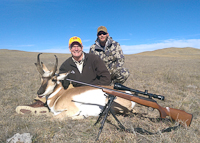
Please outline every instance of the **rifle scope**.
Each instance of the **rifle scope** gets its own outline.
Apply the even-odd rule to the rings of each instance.
[[[159,95],[148,93],[148,90],[144,90],[146,91],[144,92],[138,90],[132,89],[123,85],[119,83],[115,83],[114,85],[114,89],[120,90],[124,90],[134,92],[136,95],[141,94],[146,95],[150,98],[153,98],[151,97],[156,98],[160,100],[164,100],[165,97],[161,95]]]

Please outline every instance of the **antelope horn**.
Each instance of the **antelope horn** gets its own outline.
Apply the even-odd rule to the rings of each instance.
[[[41,54],[43,53],[39,53],[37,57],[37,63],[35,63],[36,66],[39,73],[42,75],[44,74],[44,72],[41,66],[40,61],[40,57],[39,59],[40,54]]]
[[[54,55],[56,59],[56,62],[54,67],[52,71],[52,75],[51,73],[52,76],[56,74],[55,73],[57,70],[58,63],[58,59],[56,55]]]

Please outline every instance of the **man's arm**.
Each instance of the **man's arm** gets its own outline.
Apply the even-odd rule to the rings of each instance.
[[[95,47],[94,43],[90,48],[89,53],[95,54],[94,53]]]
[[[111,77],[110,74],[107,69],[102,59],[101,60],[98,56],[94,55],[95,59],[94,57],[94,62],[93,62],[96,72],[97,75],[99,79],[99,83],[97,84],[102,85],[110,85],[111,81]]]
[[[111,52],[113,53],[113,59],[114,59],[116,60],[112,62],[114,63],[110,63],[113,64],[109,66],[108,64],[108,67],[110,67],[110,73],[112,74],[116,72],[117,70],[118,69],[122,67],[125,61],[125,60],[122,49],[121,48],[121,47],[118,42],[114,42],[111,48]]]

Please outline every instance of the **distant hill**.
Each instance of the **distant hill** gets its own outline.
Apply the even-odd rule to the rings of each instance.
[[[39,53],[41,52],[29,52],[17,50],[12,50],[4,49],[0,49],[0,55],[5,55],[3,56],[11,55],[20,56],[18,55],[24,54],[28,56],[33,56],[38,54]],[[62,57],[66,57],[66,55],[69,56],[72,54],[64,53],[43,53],[46,55],[58,55]]]
[[[148,51],[136,54],[132,54],[134,55],[143,56],[151,56],[168,57],[172,57],[189,58],[196,58],[200,59],[200,49],[198,49],[190,47],[183,48],[169,47],[171,48],[166,48],[153,51]],[[16,50],[14,50],[0,49],[0,54],[3,55],[8,55],[14,53],[15,53],[15,55],[19,53],[20,54],[25,53],[23,54],[29,55],[29,56],[33,54],[33,55],[37,55],[39,53],[35,52],[28,52]],[[71,54],[60,53],[56,53],[57,56],[59,55],[61,57],[66,58],[66,54],[68,58]],[[55,53],[44,53],[50,55],[54,55]],[[130,54],[129,56],[131,56]]]
[[[153,51],[149,51],[136,54],[135,55],[151,56],[169,57],[182,57],[184,58],[188,57],[192,58],[190,57],[195,58],[200,58],[200,49],[193,48],[189,47],[183,48],[178,48],[173,47],[169,48],[166,48]]]

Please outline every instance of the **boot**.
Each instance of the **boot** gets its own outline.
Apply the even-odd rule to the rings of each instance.
[[[48,107],[45,105],[46,104],[38,100],[37,100],[32,104],[23,106],[19,106],[16,108],[16,112],[19,114],[28,114],[39,115],[48,114],[49,112],[49,111]]]

